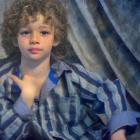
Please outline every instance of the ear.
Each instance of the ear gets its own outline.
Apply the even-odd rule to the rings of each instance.
[[[13,39],[12,41],[14,46],[16,47],[20,47],[18,45],[18,41],[17,43],[16,39]]]
[[[53,47],[55,47],[59,45],[60,41],[54,41],[53,43]]]

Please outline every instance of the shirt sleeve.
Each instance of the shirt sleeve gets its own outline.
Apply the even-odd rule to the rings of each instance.
[[[125,131],[126,129],[126,135],[130,135],[134,133],[135,133],[137,127],[137,123],[136,118],[140,116],[140,113],[133,111],[124,111],[126,112],[121,112],[117,115],[112,116],[112,117],[109,124],[109,129],[111,132],[111,134],[117,130],[118,129],[124,126],[126,126]]]
[[[127,101],[125,95],[125,91],[123,87],[119,81],[119,80],[112,81],[108,80],[106,80],[100,85],[97,91],[97,97],[100,101],[104,102],[105,113],[107,118],[108,126],[108,127],[110,131],[110,135],[112,134],[120,128],[124,126],[129,126],[130,129],[126,129],[127,132],[125,133],[129,134],[133,134],[135,131],[138,124],[136,120],[136,118],[140,116],[140,113],[136,112],[131,110],[130,106]],[[128,133],[128,130],[132,130],[130,131]],[[107,98],[104,98],[105,97]]]
[[[120,80],[111,81],[108,79],[104,80],[97,75],[91,71],[87,70],[80,65],[75,65],[74,64],[73,69],[76,75],[78,75],[79,79],[79,83],[78,85],[78,81],[75,77],[74,82],[74,83],[77,87],[79,86],[81,93],[82,103],[90,107],[91,104],[92,106],[92,112],[96,114],[97,113],[98,114],[105,113],[107,120],[107,124],[110,131],[110,134],[114,133],[116,130],[124,126],[137,126],[136,118],[140,116],[140,113],[133,111],[132,111],[130,106],[126,99],[125,94],[125,90],[119,81]],[[136,129],[134,127],[130,127],[134,130]]]
[[[23,99],[21,95],[20,95],[13,107],[14,112],[18,114],[19,114],[20,117],[25,121],[29,121],[33,116],[36,112],[38,108],[38,107],[34,102],[33,104],[30,110],[30,108],[29,108]]]
[[[29,121],[27,122],[24,121],[18,114],[14,112],[13,107],[13,102],[10,100],[6,98],[2,97],[0,99],[0,137],[4,139],[5,140],[12,140],[16,139],[18,140],[25,136],[24,135],[25,130],[25,128],[27,132],[28,127],[27,127],[29,123]]]
[[[1,94],[0,101],[0,138],[3,138],[5,140],[19,140],[28,135],[29,131],[29,124],[32,120],[33,116],[33,113],[34,115],[36,111],[37,110],[33,111],[29,108],[28,107],[24,101],[21,97],[18,98],[16,103],[14,105],[13,101],[8,98],[2,97],[2,95]],[[36,107],[34,106],[33,106],[34,108]]]
[[[19,99],[18,98],[16,103],[13,101],[16,99],[16,95],[12,95],[11,90],[14,85],[13,84],[13,80],[9,77],[12,73],[14,69],[14,68],[11,62],[9,62],[9,63],[0,68],[0,139],[7,140],[19,140],[29,135],[29,125],[32,121],[33,117],[31,118],[26,117],[31,113],[30,110],[21,97]],[[34,107],[36,106],[32,105],[33,112],[34,114],[36,110]],[[7,72],[8,71],[10,72]],[[22,112],[23,111],[25,112]]]

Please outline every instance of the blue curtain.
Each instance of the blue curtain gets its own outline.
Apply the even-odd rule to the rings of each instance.
[[[68,11],[68,19],[70,27],[69,28],[69,41],[73,49],[72,53],[73,57],[71,58],[74,63],[80,61],[86,68],[91,70],[103,78],[108,78],[112,80],[116,79],[116,77],[121,81],[123,85],[126,89],[137,102],[140,105],[140,44],[140,0],[60,0],[65,7]]]
[[[134,99],[140,104],[140,44],[140,0],[58,0],[65,6],[68,11],[69,33],[68,37],[70,43],[72,47],[71,52],[71,58],[72,62],[77,62],[82,64],[86,68],[91,70],[105,79],[108,78],[111,80],[115,80],[117,77],[121,81],[123,85]],[[5,62],[5,60],[0,63],[1,67]]]

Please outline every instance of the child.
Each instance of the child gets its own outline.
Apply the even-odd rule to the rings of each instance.
[[[111,140],[126,140],[125,136],[125,132],[134,133],[136,124],[137,126],[136,118],[140,116],[139,113],[130,111],[129,105],[126,100],[124,90],[118,80],[112,82],[108,80],[103,81],[99,76],[77,64],[74,65],[60,61],[65,59],[69,52],[67,45],[67,21],[64,9],[62,7],[57,1],[51,0],[16,0],[8,11],[5,12],[2,27],[2,44],[8,56],[14,53],[14,58],[10,58],[11,61],[0,68],[0,136],[2,139],[7,140],[33,139],[40,140],[88,140],[101,139],[101,137],[108,140],[106,132],[110,132]],[[103,113],[105,112],[107,119],[109,131],[104,131],[107,129],[102,123],[100,119],[93,114],[99,113]],[[93,115],[88,108],[92,109]],[[52,64],[55,59],[56,61]]]

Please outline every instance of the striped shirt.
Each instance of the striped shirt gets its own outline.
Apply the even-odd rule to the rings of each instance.
[[[33,139],[42,140],[56,140],[60,139],[65,140],[100,140],[102,136],[102,130],[106,130],[107,128],[102,122],[100,118],[96,114],[106,113],[106,115],[108,128],[111,134],[118,129],[123,126],[133,126],[137,125],[136,118],[140,117],[140,113],[132,111],[126,99],[125,94],[125,90],[118,80],[112,81],[107,79],[103,80],[97,75],[91,71],[87,70],[82,66],[78,64],[67,64],[59,60],[51,66],[50,72],[44,83],[40,92],[40,98],[35,97],[34,102],[30,110],[20,95],[21,91],[17,85],[10,77],[11,74],[15,75],[21,79],[21,75],[19,70],[19,66],[13,66],[11,62],[6,64],[0,68],[0,137],[6,140],[16,140],[25,139],[29,136],[32,136]]]

